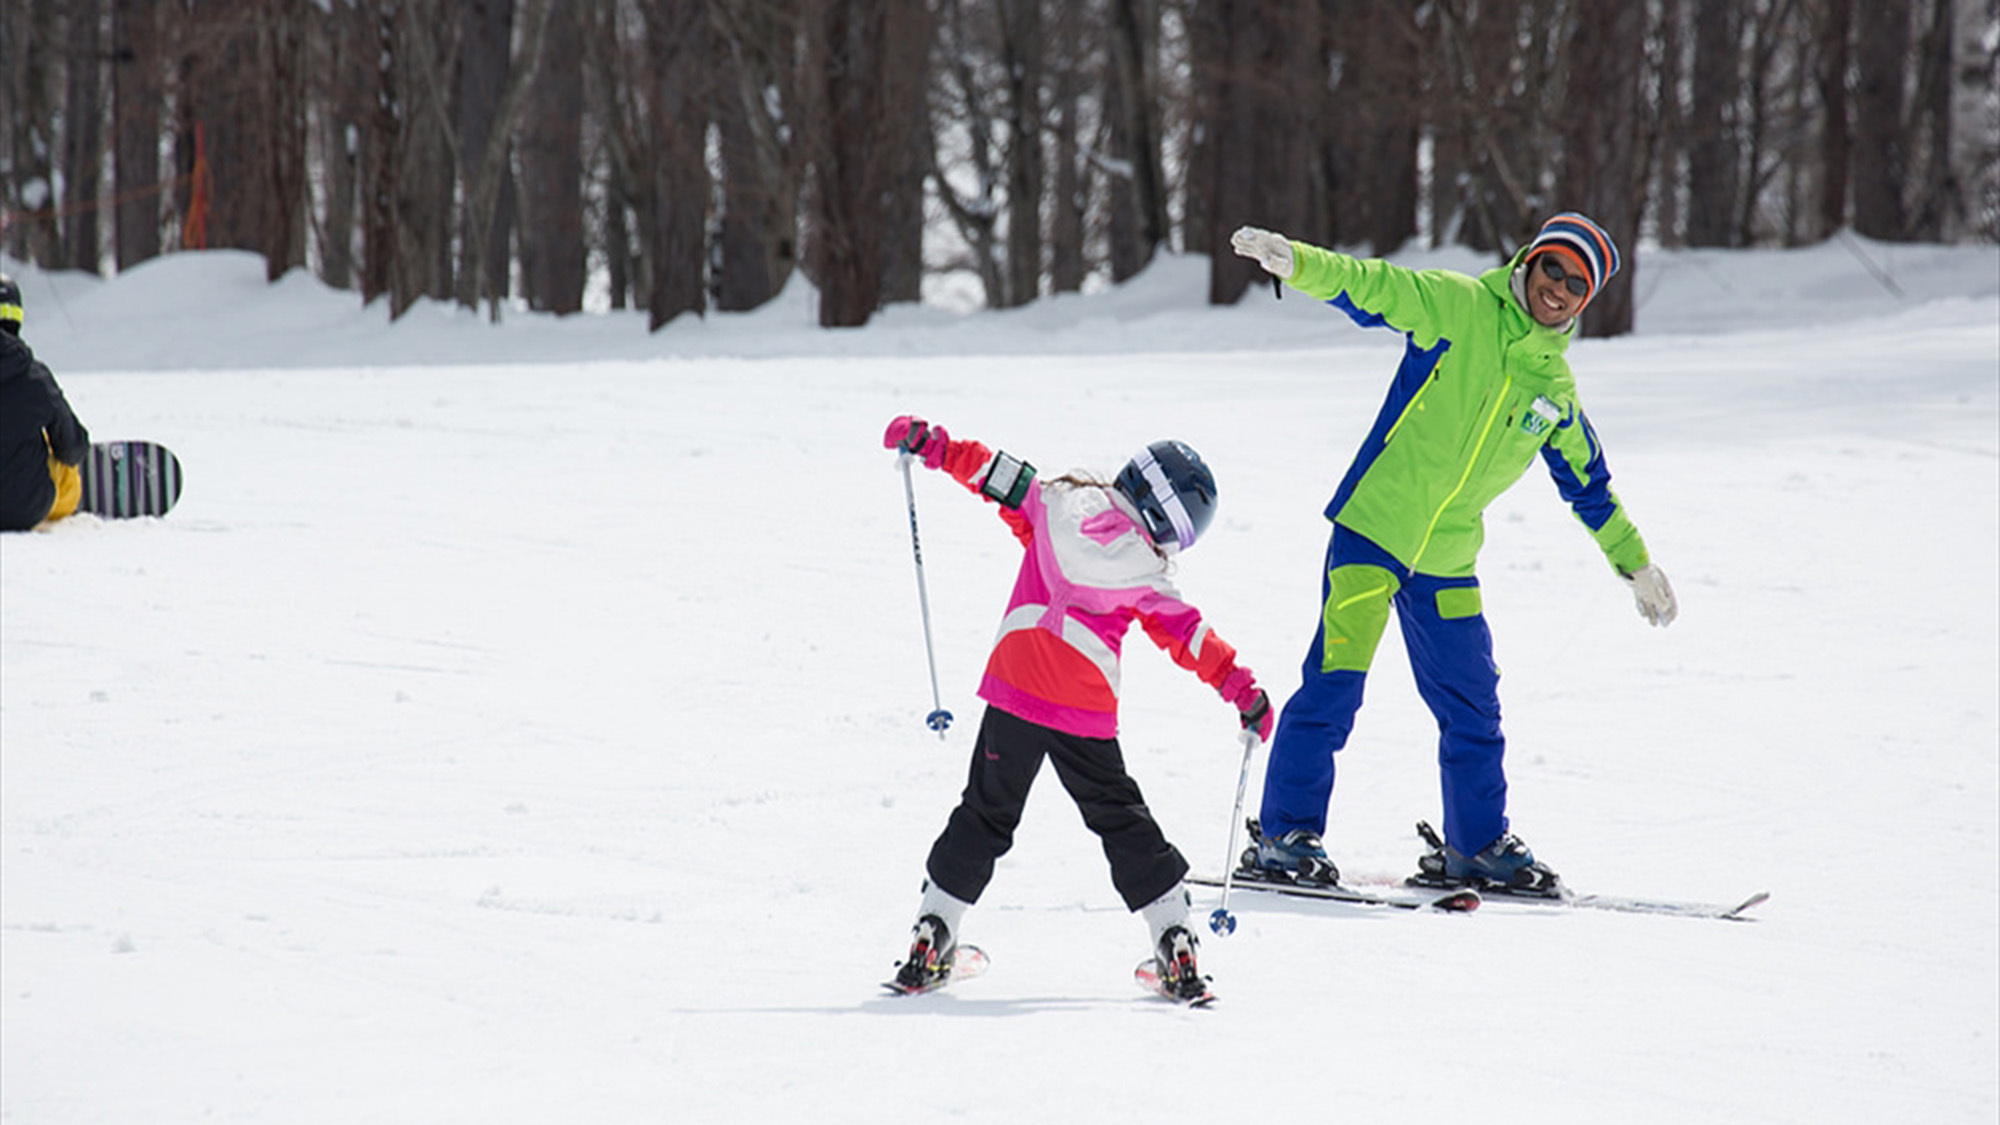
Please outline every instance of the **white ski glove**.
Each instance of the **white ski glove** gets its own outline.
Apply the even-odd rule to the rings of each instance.
[[[1231,247],[1237,255],[1254,260],[1271,275],[1281,279],[1289,279],[1295,271],[1294,257],[1289,241],[1283,235],[1245,225],[1231,235]]]
[[[1671,624],[1677,616],[1677,601],[1667,577],[1656,566],[1649,564],[1634,572],[1621,576],[1633,593],[1638,610],[1648,623],[1658,627]]]

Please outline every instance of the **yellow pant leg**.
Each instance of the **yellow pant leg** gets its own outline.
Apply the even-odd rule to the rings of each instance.
[[[76,512],[81,498],[82,488],[79,468],[61,462],[51,455],[48,462],[49,472],[56,489],[56,499],[46,519],[52,521],[64,518]]]
[[[1323,645],[1321,671],[1327,674],[1338,671],[1367,672],[1390,615],[1393,600],[1402,583],[1387,569],[1367,564],[1351,564],[1335,568],[1329,573],[1322,625]]]

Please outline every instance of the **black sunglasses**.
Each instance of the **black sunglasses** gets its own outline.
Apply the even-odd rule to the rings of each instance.
[[[1567,273],[1553,255],[1545,253],[1538,258],[1542,272],[1552,281],[1563,283],[1571,294],[1578,297],[1585,297],[1589,291],[1589,283],[1583,276]]]

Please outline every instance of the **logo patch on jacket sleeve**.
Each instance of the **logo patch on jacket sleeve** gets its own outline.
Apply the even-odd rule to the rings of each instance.
[[[1537,396],[1528,410],[1523,412],[1520,422],[1520,427],[1524,432],[1538,437],[1544,435],[1562,419],[1562,412],[1556,404],[1545,396]]]

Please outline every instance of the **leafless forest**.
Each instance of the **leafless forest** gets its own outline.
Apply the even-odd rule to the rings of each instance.
[[[1999,0],[0,0],[0,250],[45,267],[109,273],[181,249],[230,248],[260,253],[272,279],[298,267],[400,314],[425,296],[500,313],[514,304],[568,314],[592,299],[647,311],[655,329],[684,314],[758,307],[800,269],[817,285],[822,325],[860,326],[887,303],[917,300],[927,275],[973,276],[993,308],[1134,275],[1162,251],[1211,254],[1209,300],[1234,302],[1256,275],[1225,250],[1229,230],[1251,222],[1321,243],[1386,252],[1417,238],[1508,254],[1553,210],[1588,210],[1626,245],[1733,247],[1811,244],[1848,229],[1879,240],[2000,241]],[[1593,306],[1586,332],[1612,336],[1631,328],[1631,269]]]

